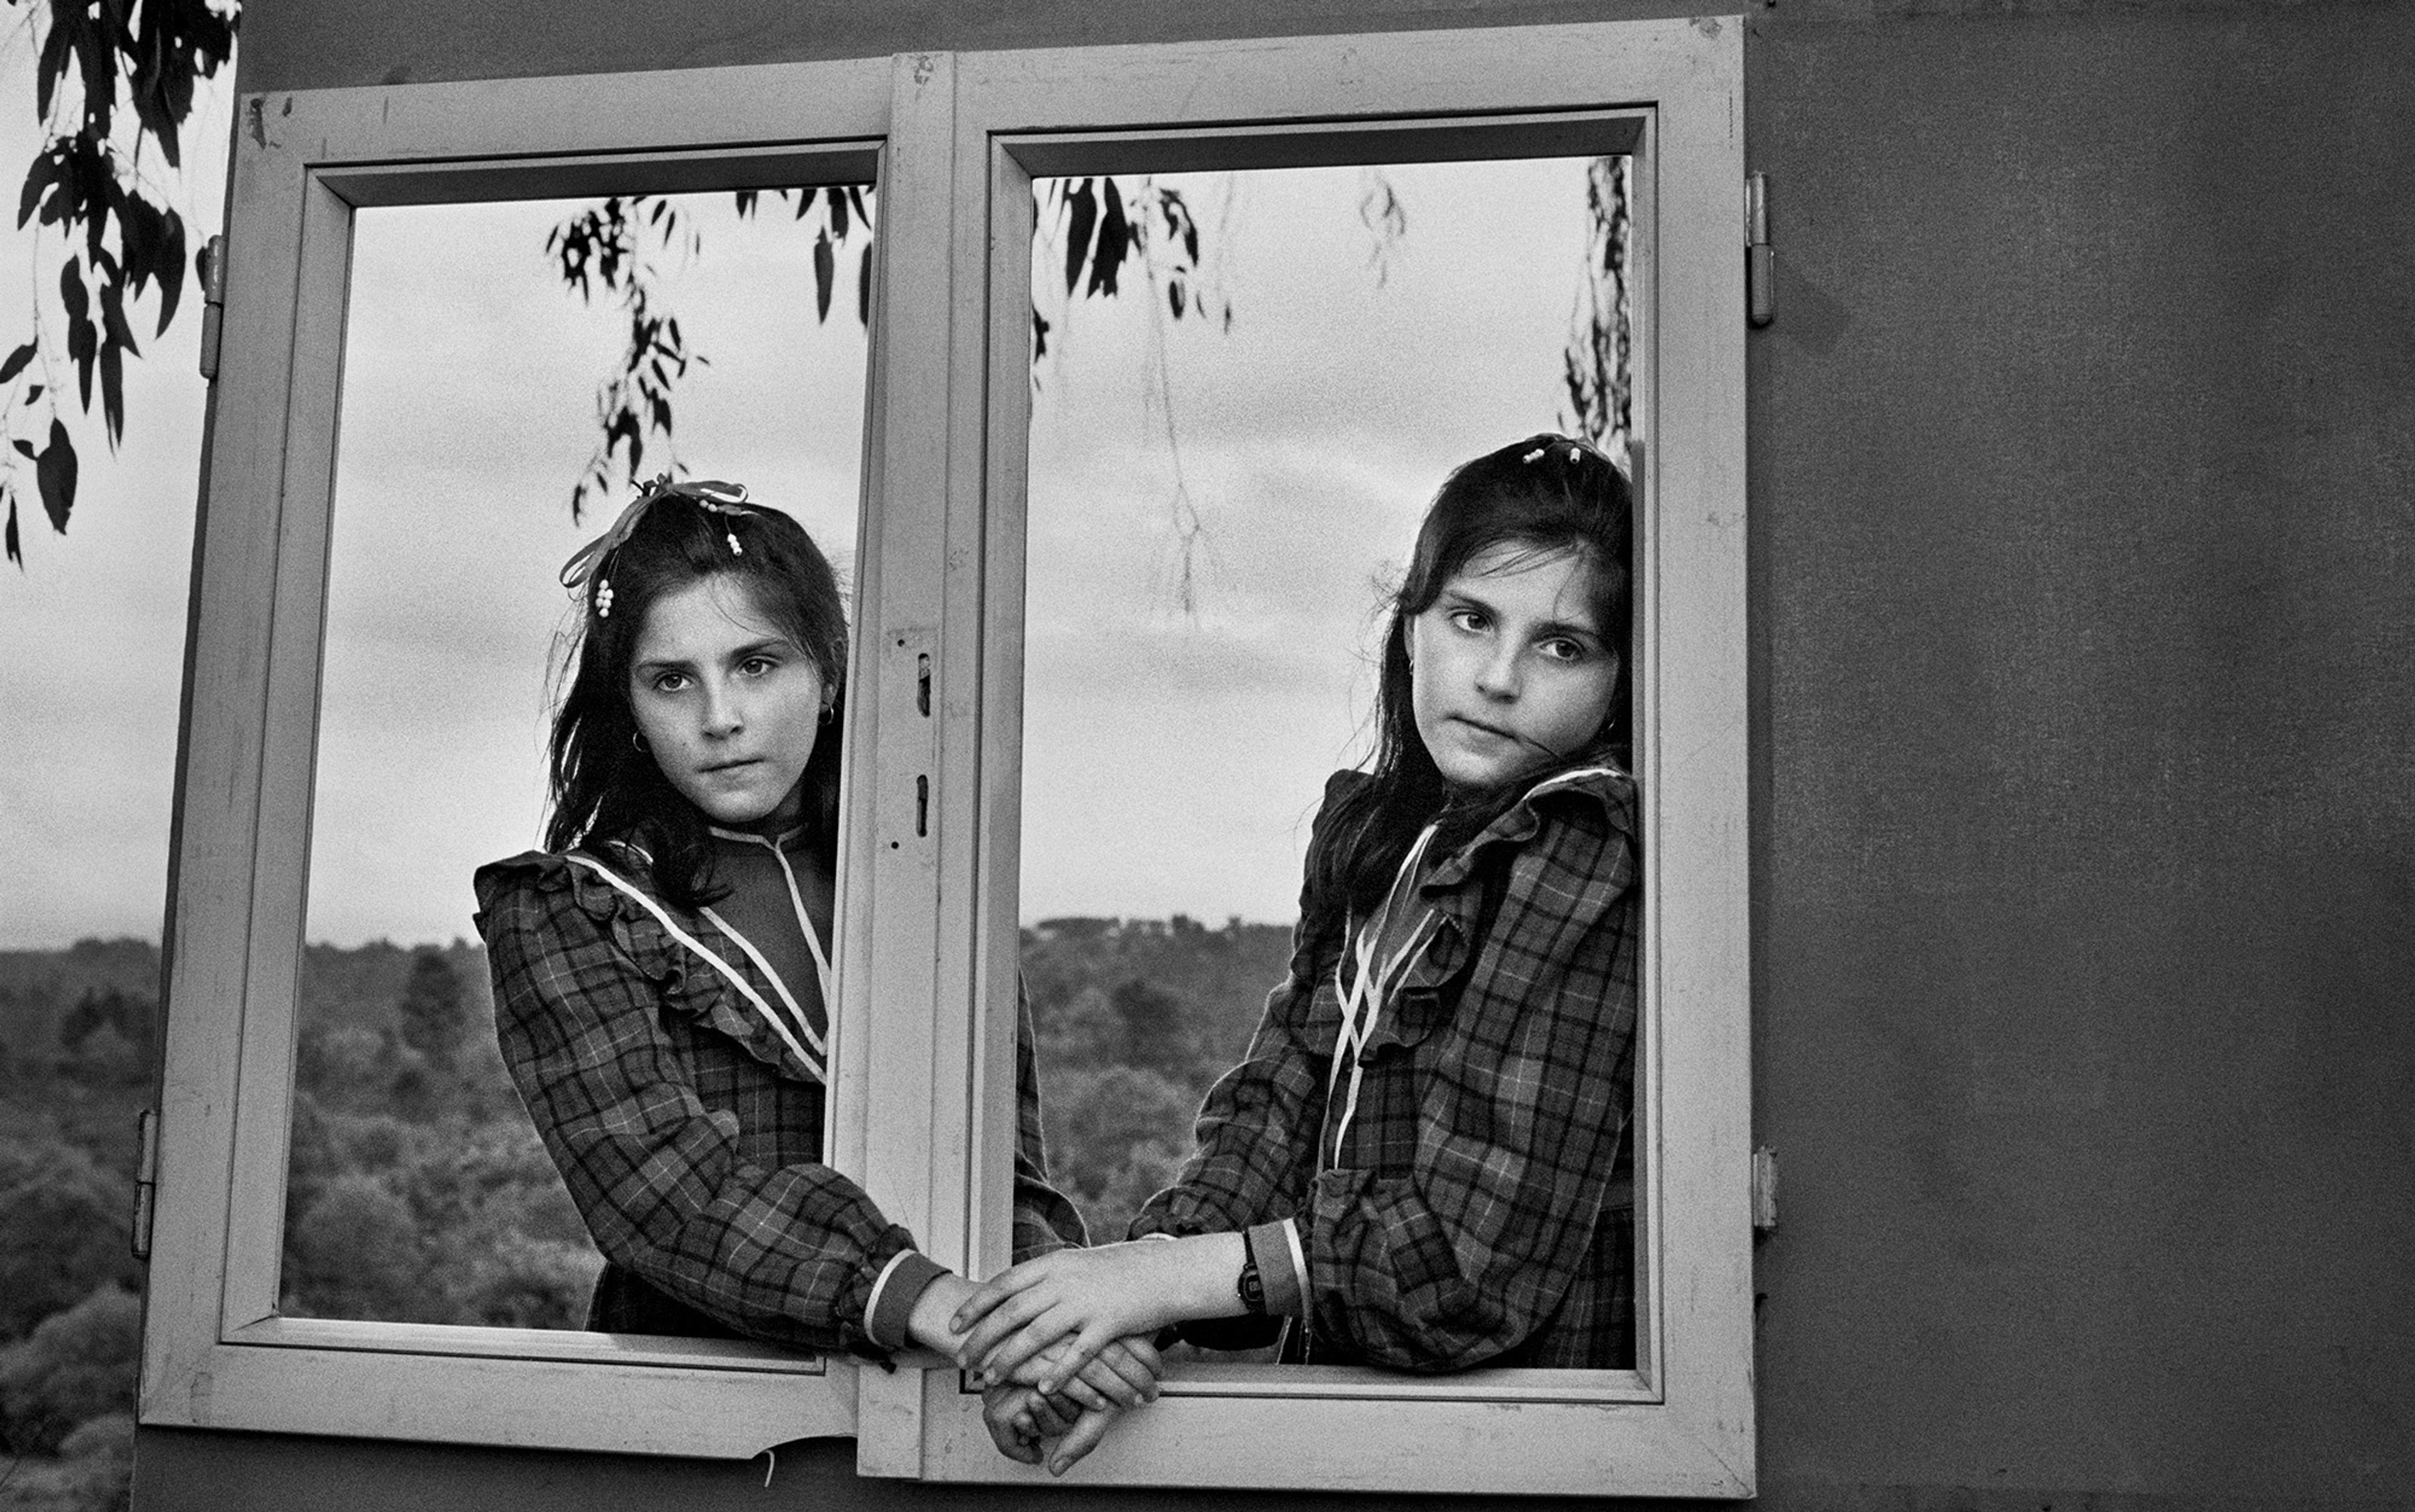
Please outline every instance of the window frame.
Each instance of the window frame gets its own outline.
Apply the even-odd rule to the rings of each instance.
[[[1647,1267],[1645,1369],[1521,1384],[1495,1372],[1429,1383],[1314,1369],[1192,1368],[1075,1473],[1084,1482],[1735,1496],[1753,1490],[1748,1174],[1743,319],[1735,255],[1743,241],[1741,19],[1728,17],[845,61],[250,95],[239,101],[230,176],[223,337],[204,460],[173,835],[160,1159],[138,1418],[144,1424],[736,1459],[798,1437],[855,1434],[862,1474],[1000,1482],[1037,1475],[995,1453],[959,1373],[934,1357],[890,1373],[743,1343],[275,1317],[352,210],[372,205],[877,179],[880,199],[850,700],[829,1155],[942,1261],[982,1275],[1005,1263],[1012,1105],[1016,760],[991,742],[1018,727],[1022,651],[998,616],[1020,610],[1022,541],[991,485],[1022,450],[987,440],[1026,382],[1027,288],[992,269],[994,139],[1042,136],[1080,162],[1079,133],[1149,134],[1157,163],[1170,129],[1237,142],[1410,131],[1436,157],[1455,131],[1530,132],[1568,112],[1644,119],[1656,171],[1637,178],[1638,222],[1655,236],[1636,339],[1651,357],[1635,402],[1645,452],[1639,672],[1647,817],[1647,981],[1637,1119],[1644,1241],[1684,1268]],[[1446,1464],[1422,1452],[1439,1432],[1471,1448]]]
[[[371,206],[878,181],[890,112],[891,60],[868,59],[699,70],[274,93],[241,99],[230,176],[223,322],[197,539],[174,829],[159,1160],[138,1413],[142,1424],[745,1459],[774,1442],[854,1431],[856,1365],[748,1343],[277,1316],[323,625],[354,210]],[[862,1010],[869,981],[842,972],[840,1019]],[[861,904],[842,889],[843,927],[860,931]],[[839,1116],[832,1144],[862,1141]],[[867,456],[866,512],[879,466]]]
[[[1157,1404],[1118,1427],[1076,1474],[1086,1483],[1735,1497],[1754,1493],[1750,1284],[1744,404],[1742,25],[1724,18],[930,55],[901,78],[892,140],[950,142],[945,164],[924,152],[888,198],[929,199],[948,173],[953,267],[930,282],[898,281],[900,300],[953,307],[944,528],[925,536],[922,582],[940,584],[941,724],[928,756],[938,763],[938,904],[925,948],[937,958],[931,1111],[928,1181],[936,1234],[988,1275],[1008,1260],[1018,869],[1028,283],[1035,175],[1564,153],[1611,121],[1633,129],[1638,236],[1648,240],[1635,301],[1641,519],[1637,669],[1644,829],[1646,939],[1635,1128],[1639,1204],[1639,1368],[1632,1371],[1497,1371],[1431,1380],[1329,1367],[1179,1367]],[[1017,1481],[1038,1475],[991,1448],[973,1391],[954,1370],[864,1385],[885,1402],[877,1434],[867,1394],[860,1470],[938,1480]]]

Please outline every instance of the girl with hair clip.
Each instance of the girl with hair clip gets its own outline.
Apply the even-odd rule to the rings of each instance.
[[[1383,643],[1373,770],[1335,773],[1312,829],[1293,958],[1247,1053],[1207,1097],[1180,1178],[1144,1206],[1128,1243],[1024,1261],[982,1287],[952,1321],[971,1333],[964,1354],[996,1376],[1059,1349],[1041,1388],[1111,1338],[1175,1326],[1211,1348],[1269,1342],[1287,1320],[1286,1358],[1435,1372],[1485,1365],[1611,1369],[1632,1363],[1631,1164],[1623,1142],[1630,1102],[1640,936],[1637,786],[1628,768],[1632,506],[1626,475],[1589,444],[1542,434],[1470,461],[1449,474],[1425,516]],[[1047,1430],[1061,1417],[1024,1398],[998,1398],[992,1410]],[[1084,1453],[1104,1430],[1104,1414],[1065,1437],[1051,1468]]]
[[[657,480],[562,570],[582,604],[570,678],[552,724],[548,847],[477,871],[478,927],[489,949],[500,1045],[516,1085],[607,1263],[593,1293],[587,1326],[611,1332],[753,1339],[878,1356],[911,1345],[953,1353],[961,1339],[947,1319],[972,1288],[932,1260],[856,1184],[821,1162],[832,999],[830,958],[848,627],[832,567],[805,531],[785,514],[749,502],[742,487]],[[1084,1241],[1080,1217],[1044,1180],[1028,1011],[1021,1025],[1014,1245],[1018,1259]],[[1061,1385],[1068,1409],[1132,1406],[1154,1394],[1157,1361],[1146,1340],[1117,1346]]]

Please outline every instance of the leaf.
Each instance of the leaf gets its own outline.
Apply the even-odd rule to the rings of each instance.
[[[1035,363],[1047,352],[1047,337],[1051,325],[1035,307],[1032,312],[1033,337],[1034,343],[1033,359]]]
[[[81,401],[88,411],[90,403],[93,365],[98,350],[98,329],[89,318],[89,298],[75,263],[71,260],[61,266],[61,298],[68,318],[68,352],[77,368]]]
[[[36,460],[38,484],[47,516],[57,531],[64,533],[76,497],[79,465],[75,450],[63,424],[53,417],[47,444]]]
[[[46,388],[43,384],[37,383],[29,386],[22,401],[26,406],[30,406],[39,400]]]
[[[65,71],[71,49],[74,28],[83,20],[84,8],[79,5],[57,7],[51,17],[51,27],[44,40],[38,65],[36,115],[43,119],[50,115],[55,84]]]
[[[1173,319],[1179,320],[1184,313],[1185,291],[1183,284],[1178,279],[1168,281],[1167,294]]]
[[[833,193],[828,197],[830,229],[831,234],[843,241],[848,233],[849,222],[848,200],[843,194]]]
[[[40,203],[46,189],[60,179],[60,167],[58,157],[50,151],[36,157],[29,165],[22,191],[17,225],[23,228]]]
[[[31,442],[22,438],[15,438],[11,443],[14,449],[28,459],[35,459],[38,454]]]
[[[857,288],[860,322],[869,328],[873,292],[873,247],[868,241],[860,257]]]
[[[805,218],[816,200],[818,189],[814,187],[808,187],[801,190],[796,203],[794,219],[801,220]]]
[[[1091,262],[1091,275],[1088,288],[1088,294],[1113,297],[1117,294],[1119,270],[1136,238],[1126,217],[1121,199],[1109,178],[1102,194],[1102,218]]]
[[[36,344],[30,341],[20,346],[10,352],[5,362],[0,362],[0,384],[12,380],[24,369],[38,353]]]
[[[128,352],[139,355],[139,347],[125,318],[124,306],[125,285],[119,282],[109,282],[102,285],[100,292],[102,322],[106,342],[123,349]]]
[[[184,281],[185,255],[185,229],[180,217],[172,209],[164,213],[165,223],[155,270],[160,292],[160,307],[155,337],[165,333],[172,321],[179,306]]]
[[[155,245],[161,231],[152,206],[139,194],[123,196],[113,207],[124,264],[137,291],[152,276]]]
[[[122,196],[114,172],[102,149],[91,142],[78,142],[67,159],[67,168],[74,200],[68,210],[74,219],[81,220],[85,230],[87,262],[98,262],[103,254],[102,242],[113,207]]]
[[[1179,190],[1168,188],[1161,191],[1161,207],[1170,229],[1178,227],[1185,258],[1195,267],[1199,255],[1199,232],[1196,222]]]
[[[98,354],[105,419],[109,439],[112,447],[122,439],[124,427],[123,357],[141,353],[126,320],[123,307],[125,285],[113,280],[101,285],[100,297],[102,337]]]
[[[108,439],[112,448],[122,441],[124,427],[124,411],[122,349],[113,344],[105,344],[98,354],[98,367]]]
[[[813,262],[818,319],[826,322],[832,302],[834,273],[834,259],[830,235],[826,232],[818,234],[813,252]]]
[[[0,531],[0,546],[4,546],[7,558],[19,565],[22,572],[23,565],[15,498],[10,494],[4,533]]]
[[[740,218],[751,217],[756,209],[759,191],[752,188],[742,188],[734,191],[735,210]]]
[[[1092,180],[1083,178],[1066,197],[1069,223],[1066,251],[1066,288],[1069,297],[1075,292],[1096,224],[1098,206]]]

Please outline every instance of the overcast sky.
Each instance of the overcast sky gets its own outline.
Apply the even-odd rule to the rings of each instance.
[[[1380,582],[1398,568],[1424,502],[1450,464],[1557,421],[1559,352],[1583,258],[1582,165],[1565,163],[1391,170],[1408,224],[1382,259],[1358,210],[1366,181],[1358,170],[1186,179],[1232,322],[1170,322],[1148,297],[1064,303],[1060,273],[1039,294],[1055,329],[1034,417],[1024,919],[1076,913],[1288,921],[1296,907],[1299,847],[1325,773],[1357,755]],[[583,308],[552,278],[542,246],[564,204],[380,209],[360,217],[348,347],[308,936],[314,940],[441,940],[469,934],[471,868],[536,841],[547,657],[563,616],[558,564],[603,521],[569,522],[567,492],[593,444],[593,394],[622,339],[610,310]],[[115,459],[88,439],[82,499],[66,539],[23,514],[29,568],[0,586],[0,949],[158,931],[202,398],[191,310],[129,378],[128,443]],[[703,256],[664,259],[673,308],[709,363],[681,386],[677,453],[698,475],[737,479],[793,513],[840,559],[852,558],[864,348],[848,289],[826,325],[812,319],[809,234],[775,215],[741,224],[720,196],[696,204]],[[216,224],[226,114],[219,105],[195,135],[185,198]],[[1177,470],[1200,524],[1185,608]],[[0,119],[0,160],[23,161],[24,129]],[[26,271],[23,247],[0,248],[0,288]],[[26,97],[22,58],[9,58],[0,98]]]

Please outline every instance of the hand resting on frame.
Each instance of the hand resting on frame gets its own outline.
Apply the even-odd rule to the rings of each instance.
[[[993,1380],[1023,1380],[1028,1364],[1053,1349],[1055,1363],[1040,1370],[1033,1384],[1043,1393],[1054,1393],[1116,1340],[1152,1336],[1164,1325],[1190,1319],[1238,1315],[1244,1310],[1234,1286],[1246,1253],[1239,1234],[1220,1234],[1166,1241],[1146,1241],[1058,1250],[1018,1265],[975,1288],[950,1319],[950,1329],[964,1335],[958,1359]]]

